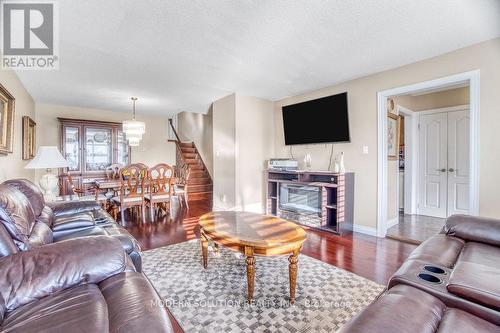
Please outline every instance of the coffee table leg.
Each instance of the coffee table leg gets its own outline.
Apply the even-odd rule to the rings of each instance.
[[[300,253],[300,248],[294,250],[292,254],[289,258],[289,271],[290,293],[290,300],[291,304],[294,304],[295,300],[296,285],[297,275],[298,266],[297,266],[299,251]]]
[[[253,252],[253,248],[249,247],[245,247],[246,262],[247,268],[247,281],[248,293],[247,300],[248,298],[248,302],[250,305],[253,299],[254,289],[255,265],[255,260]]]
[[[206,270],[207,269],[208,263],[208,241],[206,237],[202,232],[200,235],[200,239],[202,250],[203,262],[203,266]]]

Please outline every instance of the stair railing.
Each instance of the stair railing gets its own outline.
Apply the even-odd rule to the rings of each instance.
[[[172,130],[173,130],[173,132],[178,142],[180,143],[181,141],[177,132],[173,124],[173,120],[170,118],[169,117],[168,121]]]
[[[180,144],[181,142],[180,138],[173,124],[173,123],[172,118],[168,119],[169,124],[176,138],[176,140],[168,140],[171,142],[175,142],[176,146],[176,161],[175,170],[176,176],[177,178],[180,174],[182,167],[187,163],[182,153],[182,148]]]

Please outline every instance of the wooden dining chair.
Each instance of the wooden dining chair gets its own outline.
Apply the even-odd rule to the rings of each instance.
[[[147,204],[150,209],[150,216],[153,221],[154,217],[154,209],[157,205],[158,211],[162,208],[171,215],[171,202],[173,191],[172,186],[172,182],[174,175],[174,168],[168,164],[160,163],[148,169],[148,184],[149,190],[145,197]]]
[[[106,180],[119,180],[120,178],[120,172],[122,168],[123,170],[123,165],[121,164],[112,164],[105,169]],[[111,198],[118,195],[118,188],[114,188],[116,189],[108,189],[104,194],[106,197]]]
[[[174,195],[178,196],[182,196],[185,205],[189,210],[188,197],[188,183],[191,169],[187,163],[180,168],[178,173],[176,182],[174,186]]]
[[[113,214],[116,221],[117,217],[118,206],[121,214],[121,223],[124,224],[124,211],[128,208],[139,208],[141,211],[142,222],[145,222],[145,186],[144,182],[147,176],[147,167],[143,164],[132,164],[125,167],[120,170],[120,183],[119,196],[112,197],[112,201],[114,205]]]
[[[106,176],[107,180],[116,180],[120,179],[120,172],[123,167],[123,165],[121,164],[112,164],[106,168],[105,171]]]
[[[77,196],[78,200],[85,201],[96,201],[103,207],[106,211],[108,207],[108,198],[102,194],[100,194],[98,190],[95,186],[91,186],[87,188],[81,188],[76,185],[71,176],[68,172],[66,176],[66,180],[68,183],[68,187],[71,191],[71,192],[66,200],[71,200],[71,196]]]

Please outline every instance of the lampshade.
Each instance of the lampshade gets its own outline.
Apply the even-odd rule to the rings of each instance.
[[[70,166],[69,162],[63,157],[56,146],[40,146],[37,151],[35,158],[28,163],[25,167],[27,169],[42,169],[61,168]]]

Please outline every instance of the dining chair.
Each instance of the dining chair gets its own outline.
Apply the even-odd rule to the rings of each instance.
[[[119,180],[120,178],[120,172],[124,165],[120,164],[112,164],[105,169],[106,180]],[[104,194],[106,197],[111,198],[118,195],[118,192],[119,188],[115,188],[111,189],[108,189]]]
[[[178,170],[177,179],[174,186],[174,195],[178,196],[182,196],[183,198],[184,203],[187,209],[189,209],[188,198],[188,183],[191,169],[187,163],[186,163]]]
[[[138,164],[132,164],[122,168],[120,171],[120,183],[119,196],[115,196],[111,200],[113,203],[113,214],[116,221],[117,217],[118,206],[121,214],[121,223],[124,224],[124,211],[128,208],[139,208],[141,211],[142,222],[145,222],[145,201],[144,197],[145,193],[145,186],[144,182],[147,176],[147,166],[140,163]]]
[[[123,165],[121,164],[112,164],[106,168],[105,171],[106,176],[107,180],[111,180],[120,179],[120,172],[123,167]]]
[[[106,211],[108,207],[108,198],[102,194],[100,194],[98,190],[95,186],[91,186],[87,188],[81,188],[76,186],[71,176],[68,172],[66,176],[66,180],[68,183],[68,188],[72,191],[68,196],[63,196],[63,200],[72,200],[71,196],[77,196],[79,201],[96,201],[103,207]]]
[[[160,163],[148,169],[148,184],[149,190],[147,194],[145,194],[145,198],[150,210],[150,219],[154,219],[154,212],[155,204],[158,208],[158,212],[162,208],[171,215],[171,200],[173,191],[172,186],[172,182],[174,175],[174,168],[168,164]]]

